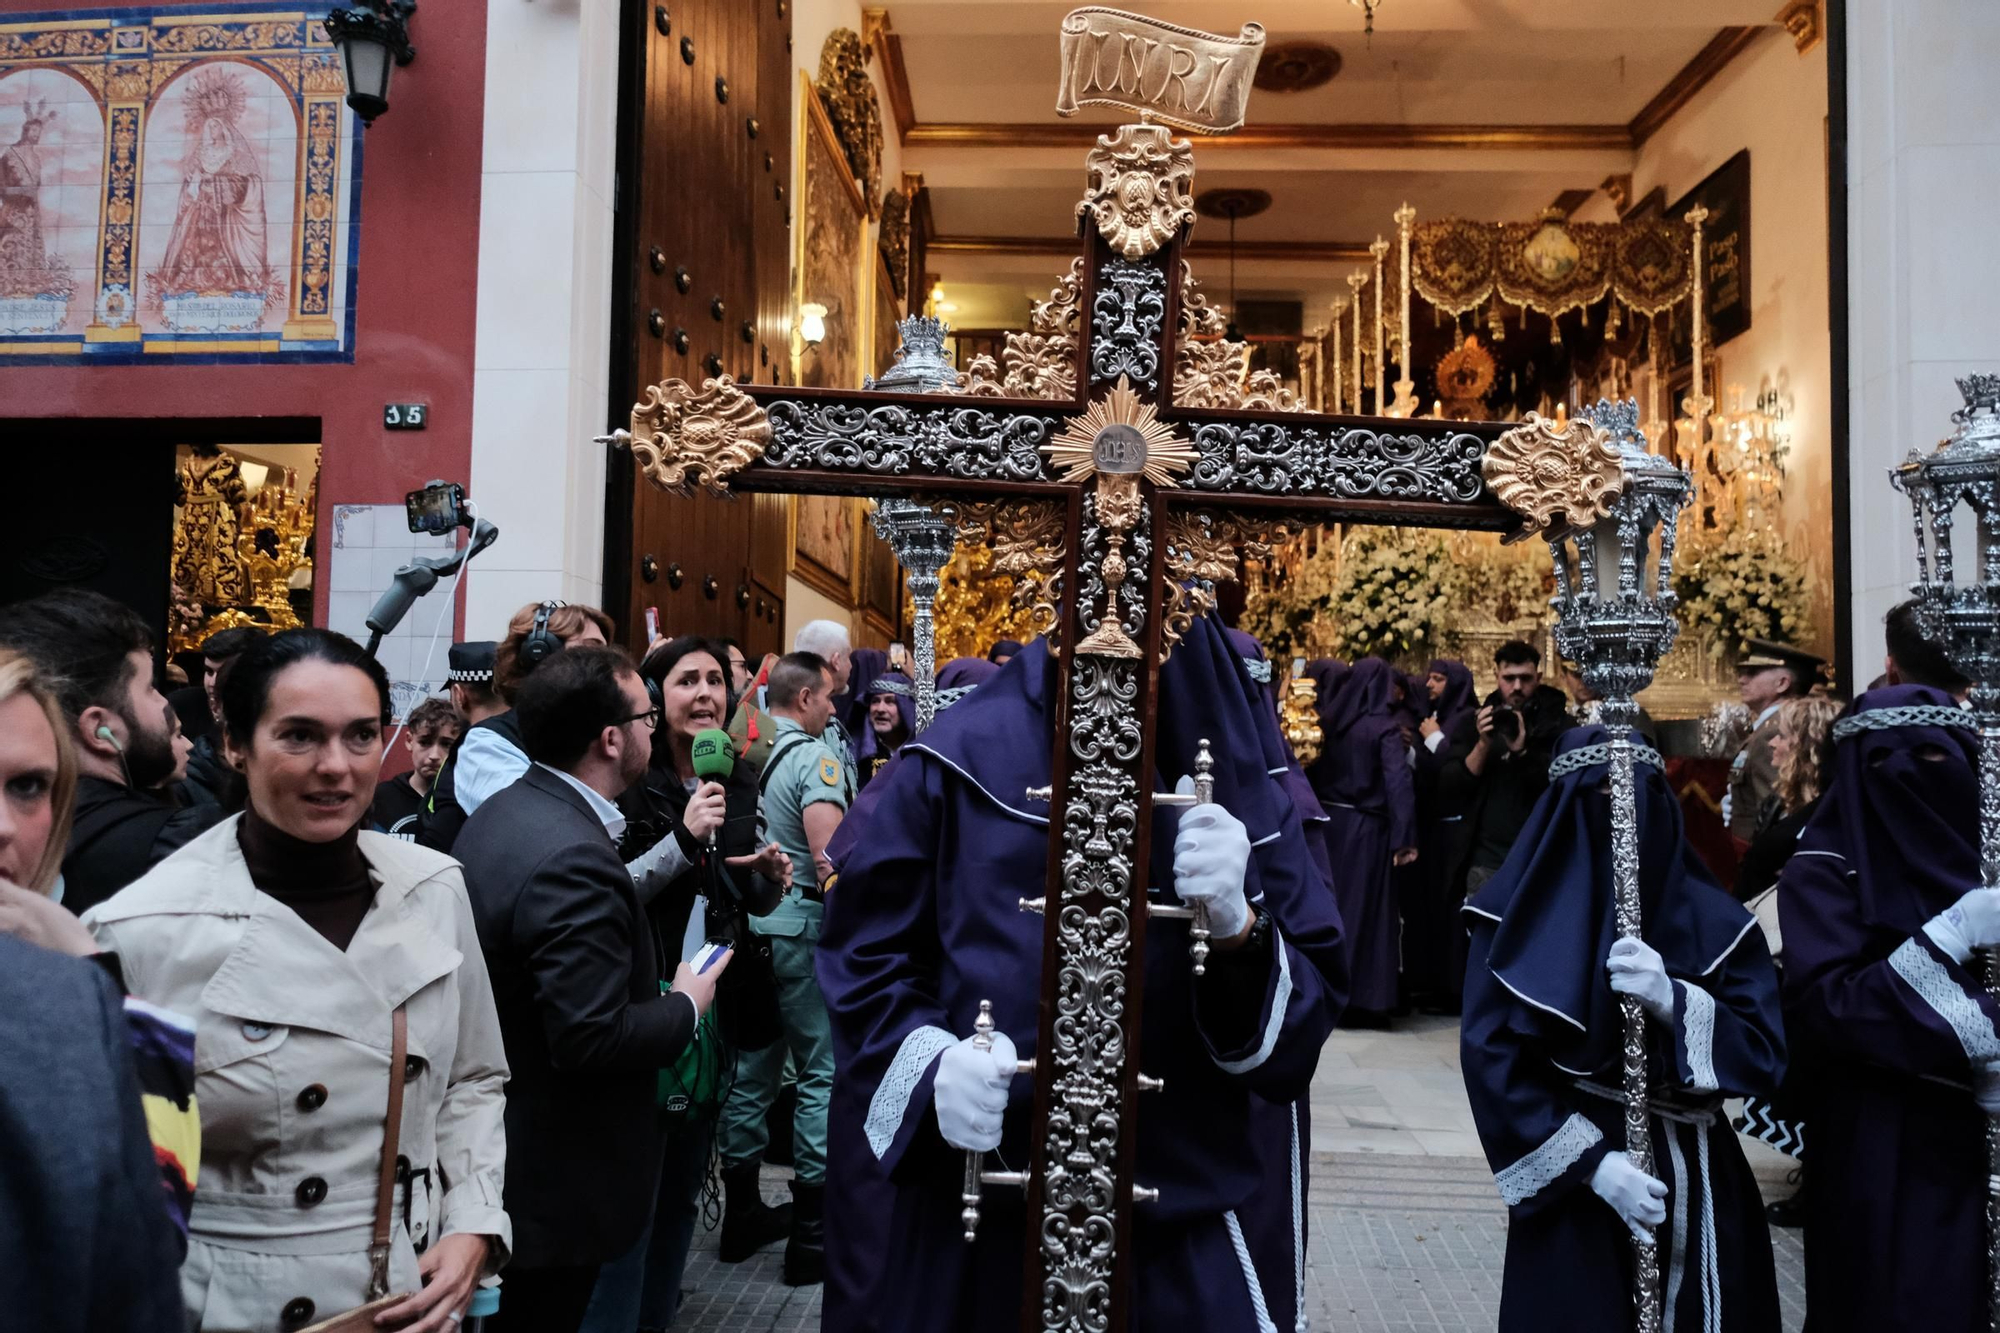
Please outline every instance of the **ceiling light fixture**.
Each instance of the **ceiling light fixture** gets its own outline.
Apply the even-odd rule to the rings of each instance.
[[[1362,10],[1364,14],[1365,23],[1364,30],[1365,35],[1372,38],[1376,11],[1380,6],[1383,0],[1348,0],[1351,5]]]

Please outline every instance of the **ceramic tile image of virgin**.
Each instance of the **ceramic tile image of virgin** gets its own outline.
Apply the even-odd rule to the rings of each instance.
[[[145,284],[142,309],[147,321],[177,332],[237,333],[278,330],[285,315],[298,131],[295,113],[285,90],[258,67],[225,60],[201,64],[173,79],[150,116],[145,157],[140,247]]]

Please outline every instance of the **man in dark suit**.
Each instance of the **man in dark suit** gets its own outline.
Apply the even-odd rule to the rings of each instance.
[[[531,769],[476,810],[457,841],[508,1054],[506,1208],[514,1224],[515,1248],[494,1330],[573,1333],[585,1313],[599,1269],[634,1246],[653,1209],[661,1153],[656,1074],[680,1057],[713,999],[721,962],[699,977],[681,963],[663,995],[660,954],[615,845],[625,820],[614,800],[646,772],[659,713],[627,657],[615,649],[578,646],[551,656],[523,683],[515,708]]]
[[[183,1327],[176,1238],[165,1207],[118,995],[106,972],[88,963],[0,935],[0,1010],[20,1017],[0,1026],[0,1106],[6,1107],[8,1162],[0,1207],[0,1325],[43,1333],[157,1333]]]

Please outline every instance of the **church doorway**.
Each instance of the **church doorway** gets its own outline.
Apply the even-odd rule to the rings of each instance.
[[[14,422],[11,479],[16,504],[0,534],[0,604],[30,597],[61,587],[80,587],[103,593],[140,612],[171,661],[193,658],[207,635],[239,625],[285,628],[312,623],[320,423],[315,418],[250,420],[55,420]]]

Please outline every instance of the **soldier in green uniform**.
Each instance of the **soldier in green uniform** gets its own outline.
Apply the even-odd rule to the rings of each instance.
[[[769,938],[785,1040],[739,1056],[734,1081],[719,1117],[718,1136],[726,1193],[722,1259],[735,1263],[755,1250],[762,1207],[756,1177],[767,1142],[766,1116],[776,1096],[788,1052],[797,1070],[792,1216],[783,1276],[789,1286],[819,1283],[823,1273],[822,1206],[826,1166],[827,1108],[833,1073],[833,1054],[827,1014],[813,968],[822,915],[821,884],[831,872],[824,854],[854,794],[849,763],[824,740],[837,684],[825,659],[807,651],[781,657],[768,676],[766,704],[777,726],[762,777],[762,808],[769,835],[792,857],[793,886],[773,913],[749,919],[752,931]]]
[[[1779,708],[1786,699],[1805,695],[1823,681],[1824,659],[1783,643],[1753,638],[1736,669],[1741,696],[1752,717],[1752,730],[1733,760],[1724,816],[1732,835],[1746,844],[1754,838],[1766,805],[1776,789],[1777,766],[1771,751]]]

